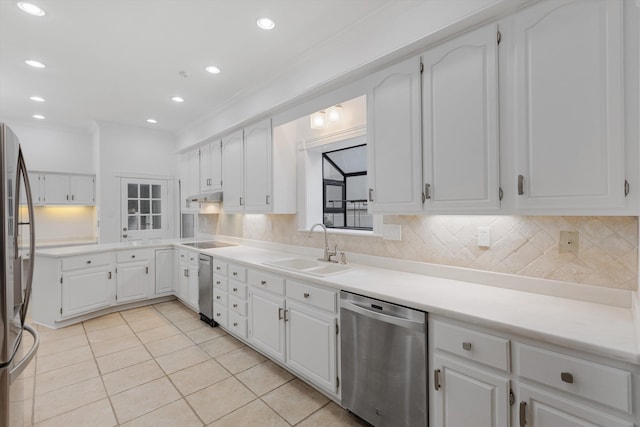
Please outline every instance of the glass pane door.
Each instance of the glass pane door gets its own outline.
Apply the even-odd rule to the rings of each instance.
[[[122,232],[122,241],[141,239],[167,237],[168,233],[164,216],[166,211],[167,197],[167,182],[162,180],[140,179],[130,179],[122,178],[122,203],[123,209]]]

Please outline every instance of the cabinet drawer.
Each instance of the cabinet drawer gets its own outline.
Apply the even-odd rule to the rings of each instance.
[[[335,291],[320,288],[295,281],[287,280],[286,289],[287,297],[297,300],[318,308],[334,313],[337,311],[337,295]]]
[[[142,249],[135,249],[131,250],[117,251],[116,256],[117,263],[120,263],[133,261],[148,260],[152,258],[152,253],[150,250]]]
[[[65,271],[90,267],[106,265],[115,263],[115,257],[113,253],[97,253],[93,254],[82,255],[67,257],[62,259],[62,270]]]
[[[223,305],[221,306],[227,307],[228,294],[225,292],[214,287],[213,292],[213,303],[216,304]]]
[[[571,394],[591,400],[628,413],[632,411],[631,400],[631,374],[623,370],[561,354],[525,345],[518,345],[518,375],[522,377]]]
[[[214,273],[213,278],[213,282],[215,287],[226,292],[228,288],[228,280],[227,278]]]
[[[228,311],[228,329],[230,330],[239,336],[245,339],[247,338],[247,319],[232,311]]]
[[[229,279],[228,284],[228,291],[229,295],[234,295],[241,299],[246,300],[247,296],[247,285],[232,279]]]
[[[509,340],[498,337],[456,326],[434,321],[434,347],[483,364],[505,371],[509,371]]]
[[[227,276],[227,263],[223,261],[215,259],[213,261],[213,270],[214,274],[217,274]]]
[[[238,298],[231,294],[228,298],[228,310],[231,312],[235,312],[242,316],[247,316],[247,304],[245,300]]]
[[[221,305],[214,303],[213,310],[214,321],[221,325],[221,326],[226,327],[228,326],[228,319],[227,308]]]
[[[258,270],[248,270],[248,283],[255,286],[275,293],[280,295],[284,295],[285,287],[285,279],[276,275],[265,272]]]
[[[233,264],[229,263],[231,264],[228,264],[228,277],[246,283],[246,277],[247,271],[245,267],[243,267]]]

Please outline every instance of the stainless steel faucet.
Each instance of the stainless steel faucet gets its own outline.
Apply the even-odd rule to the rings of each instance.
[[[329,248],[327,234],[327,229],[325,225],[321,223],[316,223],[310,228],[309,233],[309,237],[311,237],[314,229],[318,226],[322,227],[324,231],[324,238],[325,242],[324,253],[323,258],[318,259],[327,262],[338,262],[331,259],[331,257],[337,255],[337,245],[335,245],[334,250],[330,250]]]

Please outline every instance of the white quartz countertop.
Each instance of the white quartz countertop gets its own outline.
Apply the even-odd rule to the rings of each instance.
[[[500,331],[559,345],[622,361],[640,365],[640,346],[636,322],[631,309],[490,286],[363,265],[352,265],[352,270],[322,277],[276,268],[263,263],[301,257],[289,253],[244,246],[233,246],[198,251],[233,262],[280,273],[285,276],[342,290],[353,292],[461,320]],[[179,239],[150,241],[146,244],[128,245],[118,244],[81,246],[74,249],[70,247],[38,250],[36,254],[48,256],[63,256],[98,251],[145,246],[162,246],[182,243]]]

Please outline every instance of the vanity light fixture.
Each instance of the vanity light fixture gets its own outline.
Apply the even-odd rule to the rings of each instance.
[[[183,103],[184,101],[183,97],[175,96],[171,98],[171,100],[177,103]]]
[[[326,123],[326,114],[324,110],[312,114],[310,117],[310,125],[311,129],[322,129],[325,127]]]
[[[45,119],[45,116],[39,114],[35,114],[31,116],[36,119],[41,120]]]
[[[209,65],[204,67],[205,71],[212,74],[219,74],[221,71],[217,66]]]
[[[152,124],[156,124],[158,123],[157,120],[153,119],[154,118],[150,118],[145,121]]]
[[[31,96],[29,99],[36,102],[45,102],[45,99],[39,96]]]
[[[29,59],[25,61],[26,64],[32,67],[41,69],[46,67],[47,66],[43,63],[39,61],[31,59]]]
[[[329,122],[333,122],[333,123],[337,122],[341,120],[343,116],[343,108],[339,105],[337,105],[332,107],[327,110],[327,118]]]
[[[17,6],[24,12],[31,15],[40,17],[45,15],[45,11],[41,8],[31,3],[21,1],[17,3]]]
[[[257,24],[259,28],[266,30],[270,30],[274,28],[275,26],[275,22],[270,18],[266,17],[262,17],[257,20]]]

